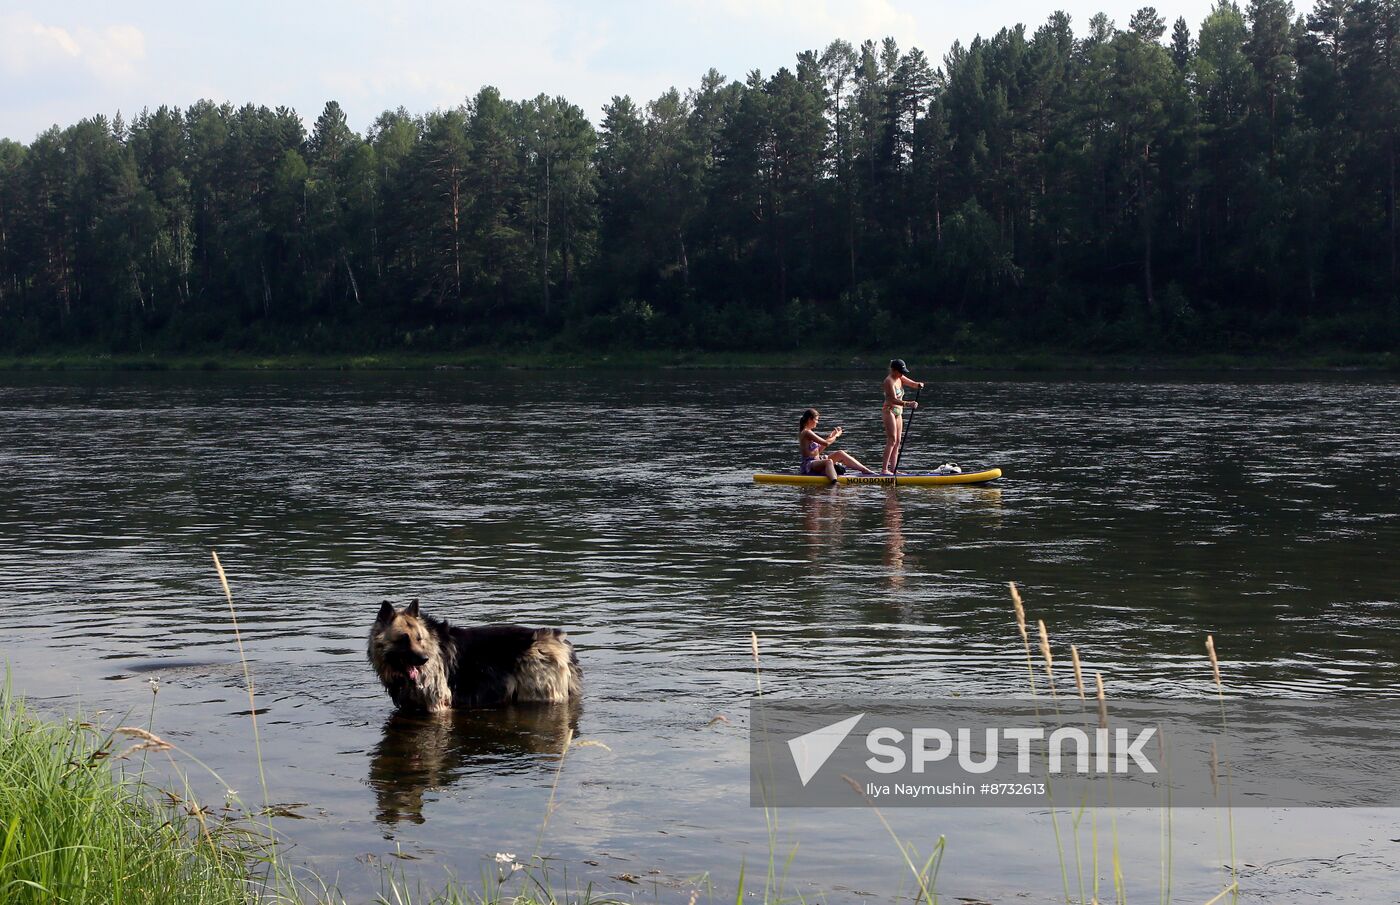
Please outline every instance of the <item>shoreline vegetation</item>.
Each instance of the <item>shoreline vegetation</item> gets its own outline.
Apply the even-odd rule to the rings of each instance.
[[[222,802],[200,801],[187,781],[179,791],[161,786],[148,777],[148,760],[172,753],[183,761],[194,759],[149,730],[131,726],[108,728],[74,715],[37,716],[7,685],[0,688],[0,899],[9,905],[101,905],[118,902],[134,905],[348,905],[341,892],[305,867],[287,862],[278,850],[280,840],[269,822],[279,806],[247,809],[231,790]],[[431,892],[396,869],[384,868],[381,893],[371,901],[380,905],[608,905],[618,900],[585,889],[555,889],[542,862],[498,864],[494,873],[483,873],[479,889],[451,880]],[[177,777],[183,775],[174,756],[170,761]]]
[[[171,747],[151,736],[147,739],[122,738],[79,718],[40,719],[6,688],[0,690],[0,863],[0,889],[6,902],[24,905],[60,901],[70,903],[129,902],[156,905],[232,905],[250,902],[251,877],[259,855],[250,835],[229,832],[219,812],[193,805],[188,794],[161,793],[125,769],[143,763],[146,754]]]
[[[657,369],[686,370],[883,370],[887,359],[878,354],[827,349],[767,352],[735,352],[652,350],[604,352],[566,351],[527,347],[518,349],[488,348],[433,352],[264,353],[220,351],[165,354],[111,353],[95,350],[68,350],[22,354],[0,354],[0,372],[308,371],[553,370],[614,370]],[[1400,353],[1347,351],[1167,354],[1093,354],[1053,351],[954,354],[943,352],[921,353],[898,350],[925,374],[1001,372],[1047,373],[1100,372],[1108,373],[1163,372],[1187,374],[1226,371],[1253,372],[1351,372],[1383,374],[1400,372]]]

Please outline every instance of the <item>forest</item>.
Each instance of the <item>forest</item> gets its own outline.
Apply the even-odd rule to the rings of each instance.
[[[642,103],[619,94],[595,118],[562,96],[513,101],[487,86],[452,110],[383,112],[361,136],[333,100],[309,127],[291,108],[206,102],[92,117],[23,142],[0,140],[0,351],[88,348],[107,352],[452,350],[465,348],[779,350],[808,348],[1061,349],[1090,353],[1327,348],[1386,353],[1400,346],[1400,224],[1397,220],[1397,142],[1400,138],[1400,1],[1324,0],[1302,14],[1284,0],[1221,1],[1195,29],[1145,6],[1121,26],[1100,13],[1078,29],[1065,14],[953,45],[939,63],[891,38],[798,53],[792,66],[733,79],[711,69],[693,86]]]

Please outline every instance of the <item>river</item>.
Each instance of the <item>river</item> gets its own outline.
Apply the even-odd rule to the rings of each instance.
[[[227,570],[256,691],[269,797],[295,816],[278,821],[293,857],[356,898],[376,893],[385,861],[431,888],[451,871],[471,884],[503,854],[548,856],[551,881],[655,901],[688,901],[693,888],[731,901],[741,863],[753,891],[774,857],[790,894],[832,901],[890,901],[910,890],[897,848],[873,814],[859,810],[785,809],[771,816],[748,806],[747,707],[757,688],[750,632],[757,634],[764,695],[999,696],[1025,693],[1025,665],[1005,585],[1014,579],[1064,657],[1073,642],[1117,697],[1207,697],[1214,689],[1202,641],[1214,632],[1231,695],[1387,698],[1400,692],[1400,384],[1380,376],[945,376],[929,384],[912,424],[904,466],[998,464],[1006,477],[981,487],[804,489],[752,484],[751,473],[794,466],[797,413],[810,404],[847,431],[841,445],[871,464],[880,461],[879,373],[446,371],[412,373],[7,374],[0,377],[0,591],[11,685],[43,710],[144,723],[211,767],[248,804],[263,801],[238,651],[209,551],[216,548]],[[567,628],[586,671],[579,709],[465,715],[451,722],[395,719],[364,657],[364,636],[384,598],[462,623],[509,621]],[[1245,901],[1393,901],[1400,826],[1394,811],[1255,809],[1234,814]],[[923,852],[947,837],[939,892],[976,901],[1054,901],[1062,883],[1053,827],[1045,810],[928,809],[889,814],[896,831]],[[1182,811],[1172,827],[1172,898],[1203,903],[1228,883],[1219,812]],[[1158,899],[1163,856],[1159,813],[1124,813],[1118,828],[1130,900]],[[218,795],[222,784],[178,753],[196,788]],[[585,744],[558,758],[567,730]]]

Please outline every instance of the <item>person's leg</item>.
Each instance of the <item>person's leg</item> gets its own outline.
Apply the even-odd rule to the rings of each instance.
[[[904,443],[904,421],[903,417],[896,417],[895,422],[895,446],[889,455],[889,474],[895,474],[895,465],[899,464],[899,449]]]
[[[902,424],[902,419],[891,409],[886,409],[881,416],[885,430],[886,442],[882,464],[882,473],[888,474],[893,472],[895,453],[898,443],[899,432]]]
[[[825,474],[832,483],[836,483],[838,476],[835,465],[836,461],[834,456],[825,456],[823,460]]]
[[[830,458],[842,464],[856,469],[865,474],[875,474],[873,470],[865,466],[850,454],[843,451],[835,451],[830,454]]]

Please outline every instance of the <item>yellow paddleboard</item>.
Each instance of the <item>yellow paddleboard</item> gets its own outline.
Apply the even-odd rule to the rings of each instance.
[[[927,486],[979,484],[999,479],[1003,472],[998,468],[990,467],[978,471],[953,474],[903,474],[893,476],[871,475],[852,473],[838,476],[837,483],[842,485]],[[753,480],[758,483],[812,486],[830,485],[830,480],[824,476],[760,473],[753,476]]]

